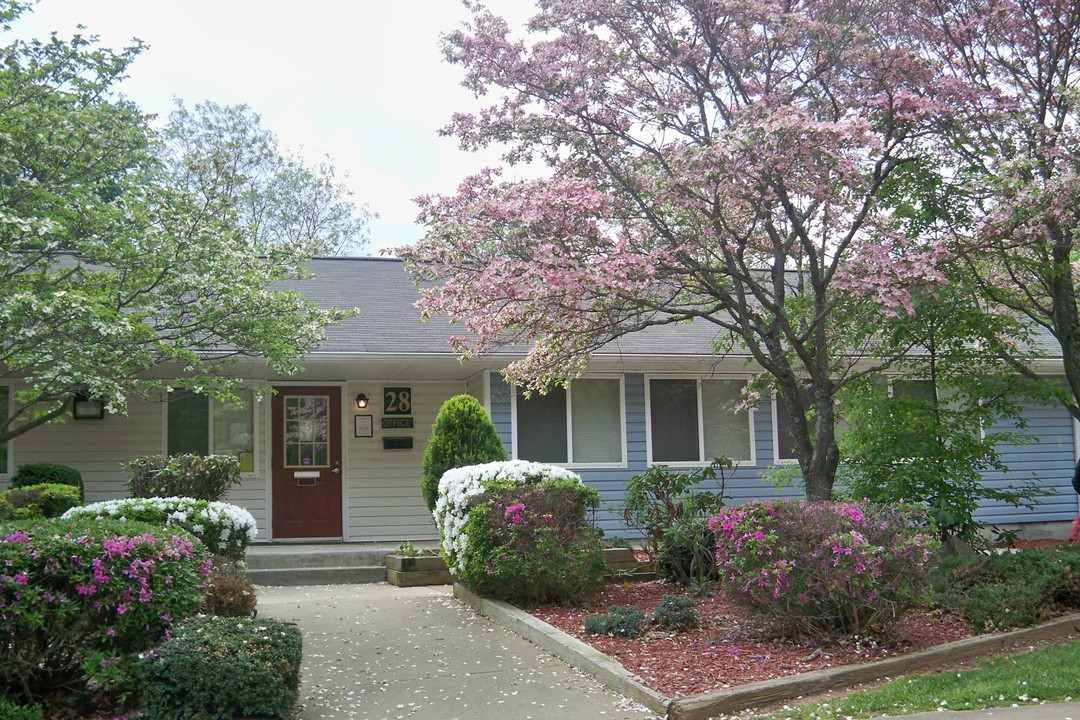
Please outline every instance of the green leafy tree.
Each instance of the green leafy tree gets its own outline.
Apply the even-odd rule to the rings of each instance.
[[[212,102],[203,102],[191,108],[179,100],[164,132],[163,158],[171,174],[171,180],[210,201],[220,194],[229,199],[222,209],[232,212],[256,245],[274,244],[307,245],[313,254],[353,254],[367,243],[371,214],[367,206],[356,206],[351,191],[338,180],[335,167],[328,157],[314,164],[305,163],[298,155],[281,152],[275,135],[262,127],[259,115],[245,105],[222,106]]]
[[[507,453],[488,414],[476,398],[463,394],[451,398],[442,405],[432,428],[432,436],[426,448],[422,465],[421,492],[428,509],[433,511],[438,497],[438,483],[444,473],[451,468],[507,460]]]
[[[115,86],[142,48],[137,42],[120,52],[101,48],[93,37],[23,41],[10,38],[10,26],[28,7],[16,1],[0,0],[0,257],[0,377],[20,377],[25,386],[15,393],[8,415],[0,421],[0,442],[64,415],[75,391],[102,400],[111,411],[124,412],[129,396],[158,396],[170,386],[187,388],[228,400],[238,380],[222,377],[221,368],[244,356],[260,356],[275,373],[298,371],[298,360],[319,345],[327,327],[351,312],[321,309],[298,293],[281,289],[281,283],[304,275],[310,246],[302,242],[266,243],[253,238],[227,185],[199,190],[175,182],[175,173],[161,162],[164,147],[142,111],[116,94]],[[168,363],[176,380],[148,378],[147,371]]]
[[[1031,480],[1010,482],[1006,485],[984,482],[985,471],[1009,472],[1001,456],[1002,444],[1024,445],[1033,441],[1024,429],[1023,400],[1046,401],[1055,392],[1051,386],[1019,376],[1001,355],[1003,338],[1023,337],[1022,329],[1012,317],[984,311],[962,279],[954,276],[952,282],[914,296],[915,314],[875,320],[882,325],[882,342],[896,350],[905,349],[904,359],[896,363],[891,383],[880,377],[850,387],[841,401],[846,427],[839,439],[844,463],[844,491],[852,496],[882,502],[919,502],[926,505],[944,540],[952,536],[968,542],[977,540],[980,525],[973,517],[981,502],[992,501],[1028,507],[1044,492]]]

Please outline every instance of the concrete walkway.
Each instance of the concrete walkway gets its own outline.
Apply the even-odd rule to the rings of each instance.
[[[657,720],[658,716],[600,685],[595,679],[576,670],[513,633],[479,615],[453,598],[450,586],[399,588],[381,582],[376,584],[258,588],[259,617],[297,622],[303,631],[304,653],[300,707],[296,720],[350,719],[473,720]],[[1080,720],[1080,702],[976,711],[949,711],[906,716],[905,720]]]
[[[304,653],[299,720],[345,719],[478,720],[566,720],[570,718],[599,718],[615,720],[654,720],[657,716],[614,693],[525,640],[481,617],[453,598],[450,586],[401,588],[377,582],[373,584],[258,588],[259,617],[297,622],[303,631]]]

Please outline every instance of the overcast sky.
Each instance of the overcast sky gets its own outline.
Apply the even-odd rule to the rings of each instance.
[[[372,224],[369,255],[383,248],[411,243],[422,235],[412,198],[424,193],[451,193],[465,175],[495,161],[494,153],[482,159],[460,151],[454,140],[436,135],[453,112],[478,107],[470,92],[460,87],[462,69],[444,62],[439,47],[439,35],[457,28],[468,15],[458,0],[305,0],[287,3],[276,0],[40,0],[34,11],[15,24],[18,35],[44,38],[52,29],[68,37],[80,23],[107,46],[119,49],[135,36],[150,46],[135,62],[121,90],[148,112],[167,115],[176,96],[190,105],[207,99],[224,105],[245,103],[262,116],[263,125],[277,135],[282,146],[315,157],[327,152],[360,201],[382,216]],[[533,0],[487,0],[486,5],[520,26],[533,12]]]

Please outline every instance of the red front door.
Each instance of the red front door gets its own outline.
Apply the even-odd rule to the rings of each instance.
[[[300,538],[342,538],[341,429],[340,389],[336,387],[294,387],[278,386],[272,398],[272,475],[273,537],[277,539]]]

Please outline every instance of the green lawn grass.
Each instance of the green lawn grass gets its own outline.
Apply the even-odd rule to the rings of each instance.
[[[771,720],[810,720],[844,718],[866,718],[883,715],[899,715],[943,709],[963,710],[1068,701],[1080,696],[1078,681],[1080,674],[1080,640],[1064,644],[1004,657],[980,660],[974,668],[928,675],[905,676],[872,690],[860,691],[834,701],[778,711],[761,717]]]

